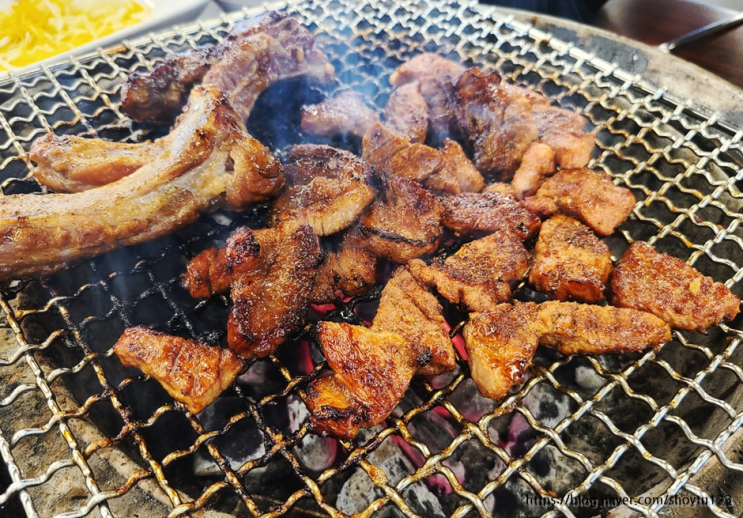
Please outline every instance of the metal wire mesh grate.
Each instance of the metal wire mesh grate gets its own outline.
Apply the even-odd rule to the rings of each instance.
[[[701,505],[716,517],[737,514],[736,504],[692,480],[707,462],[718,461],[727,475],[743,471],[728,447],[743,423],[740,332],[735,325],[716,327],[706,335],[676,332],[672,343],[640,354],[607,357],[561,358],[540,350],[528,383],[499,404],[479,397],[461,357],[453,374],[416,382],[388,422],[351,442],[319,439],[308,428],[303,388],[325,365],[309,330],[275,356],[255,364],[212,410],[193,417],[171,401],[155,382],[121,366],[110,349],[124,328],[140,324],[217,343],[224,340],[227,300],[192,301],[178,284],[185,261],[241,224],[261,224],[261,210],[241,215],[218,212],[159,242],[116,251],[43,280],[5,285],[0,298],[0,451],[10,483],[0,497],[0,503],[17,502],[29,516],[128,516],[154,508],[170,516],[199,515],[203,507],[238,516],[528,516],[594,516],[591,499],[627,499],[624,506],[647,516],[657,516],[672,495],[708,498]],[[470,2],[398,0],[363,3],[334,0],[280,6],[305,22],[334,63],[343,87],[356,88],[381,109],[390,91],[388,76],[402,61],[423,50],[501,71],[510,81],[531,86],[561,105],[582,112],[592,123],[599,147],[592,162],[632,190],[638,201],[633,218],[608,242],[616,259],[632,240],[647,240],[661,250],[680,257],[742,296],[743,231],[740,226],[743,132],[566,43]],[[48,130],[132,141],[146,137],[152,128],[134,125],[118,111],[119,89],[128,72],[150,68],[164,53],[210,44],[224,38],[238,16],[158,34],[116,49],[0,82],[0,186],[4,195],[43,191],[31,177],[27,154],[31,141]],[[376,291],[316,317],[358,322],[373,313]],[[124,503],[138,488],[159,503]],[[535,504],[535,497],[557,497]],[[261,131],[261,119],[250,122]]]

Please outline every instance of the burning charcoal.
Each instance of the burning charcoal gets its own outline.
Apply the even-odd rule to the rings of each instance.
[[[575,379],[578,385],[589,390],[596,391],[608,382],[607,380],[601,376],[590,366],[579,365],[575,371]]]
[[[248,417],[236,423],[226,435],[215,438],[214,443],[222,454],[226,457],[232,469],[237,469],[247,461],[259,458],[266,453],[263,434],[253,419]],[[207,407],[197,416],[204,429],[208,431],[221,430],[228,422],[231,417],[244,411],[244,407],[238,398],[232,397],[221,397],[211,405]],[[205,448],[200,448],[194,456],[194,475],[199,476],[217,476],[222,475],[222,471],[216,464]]]
[[[487,398],[482,395],[474,382],[471,378],[466,378],[452,393],[448,399],[457,410],[467,419],[472,422],[477,422],[482,416],[491,412],[498,405],[497,401]]]
[[[338,496],[336,506],[339,511],[348,514],[354,514],[363,512],[373,500],[382,496],[382,492],[364,471],[360,468],[346,481]],[[407,476],[412,474],[415,470],[411,462],[397,445],[392,437],[388,437],[375,451],[368,455],[367,460],[372,464],[382,469],[387,477],[389,484],[394,486]],[[437,498],[424,484],[417,484],[407,488],[403,493],[403,497],[415,512],[422,516],[438,518],[446,516]],[[402,516],[397,509],[391,506],[387,506],[375,516],[387,518]]]
[[[330,438],[324,438],[314,434],[308,434],[292,450],[303,467],[309,470],[320,472],[332,466],[337,454],[337,440]],[[287,408],[289,419],[289,424],[291,432],[295,432],[300,429],[302,425],[308,421],[310,415],[306,406],[297,395],[290,395],[287,399]]]
[[[537,421],[543,426],[553,428],[563,419],[571,413],[570,406],[571,399],[566,395],[552,388],[543,382],[533,387],[523,399],[522,404],[529,409]]]
[[[259,399],[265,396],[278,392],[284,388],[285,384],[281,375],[269,360],[254,362],[247,371],[238,378],[238,382],[251,392],[251,396]]]

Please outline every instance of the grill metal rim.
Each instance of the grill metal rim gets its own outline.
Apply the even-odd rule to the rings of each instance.
[[[676,106],[669,119],[681,126],[681,130],[687,132],[660,153],[671,162],[676,143],[690,148],[700,160],[692,165],[689,176],[700,173],[707,177],[706,164],[711,162],[738,173],[724,181],[707,178],[712,185],[718,184],[713,192],[706,195],[700,191],[693,193],[699,200],[694,204],[692,209],[717,204],[732,221],[727,229],[717,230],[714,237],[701,245],[690,242],[678,228],[684,221],[693,219],[695,212],[678,208],[671,202],[668,206],[672,212],[678,211],[679,216],[669,223],[646,216],[641,212],[643,205],[649,205],[655,201],[652,197],[663,190],[679,185],[673,179],[664,177],[663,173],[657,170],[653,173],[664,183],[656,190],[645,189],[643,184],[631,181],[638,168],[646,170],[642,163],[632,160],[634,167],[618,177],[620,181],[650,196],[649,200],[639,200],[634,215],[642,222],[647,221],[658,230],[649,240],[655,242],[669,235],[683,241],[685,246],[694,250],[688,259],[692,265],[703,256],[727,266],[736,273],[727,279],[727,286],[735,286],[743,276],[743,272],[733,260],[717,256],[712,250],[714,246],[727,239],[733,241],[738,247],[743,248],[743,241],[735,234],[742,216],[728,210],[727,205],[715,201],[724,193],[732,190],[743,175],[739,165],[731,161],[722,160],[719,155],[731,150],[743,151],[740,142],[743,132],[721,120],[718,114],[699,111],[691,102],[675,98],[664,90],[657,89],[637,76],[632,76],[613,65],[534,28],[516,21],[513,17],[502,17],[497,10],[480,6],[476,7],[485,17],[489,16],[496,22],[490,30],[494,35],[503,28],[511,32],[504,38],[509,43],[525,38],[535,41],[520,48],[528,48],[544,44],[554,49],[553,59],[567,56],[579,63],[585,63],[596,69],[596,83],[599,89],[609,89],[609,99],[629,102],[631,108],[620,112],[614,105],[610,108],[619,113],[614,119],[620,120],[624,117],[632,118],[634,108],[644,104],[648,111],[664,114],[662,109],[652,107],[651,103],[660,101]],[[610,418],[592,407],[597,401],[586,401],[568,387],[563,387],[553,374],[558,369],[572,360],[555,361],[549,368],[536,367],[536,374],[520,391],[503,402],[501,409],[519,401],[536,385],[547,382],[549,386],[563,392],[579,404],[579,409],[553,428],[543,427],[527,407],[517,406],[514,411],[522,415],[532,427],[543,434],[540,440],[521,458],[515,459],[488,437],[488,425],[497,415],[488,416],[477,423],[468,422],[450,402],[443,398],[445,392],[452,393],[467,377],[462,373],[444,389],[438,390],[423,382],[425,388],[430,397],[424,406],[411,410],[399,419],[392,419],[394,426],[387,428],[378,435],[378,439],[383,439],[397,433],[422,452],[428,460],[436,458],[429,466],[436,465],[432,472],[440,472],[454,486],[459,485],[455,474],[439,461],[452,453],[460,444],[474,437],[491,450],[507,464],[508,468],[500,478],[488,484],[476,494],[469,492],[460,486],[461,494],[467,503],[461,506],[453,516],[463,516],[473,509],[483,516],[489,514],[482,501],[496,488],[505,483],[514,472],[542,496],[550,495],[533,475],[522,467],[547,444],[561,442],[558,430],[564,430],[584,414],[591,414],[613,425]],[[682,487],[696,495],[707,495],[702,489],[687,482],[713,454],[737,472],[743,467],[729,460],[721,449],[729,438],[743,424],[743,412],[737,412],[725,401],[714,398],[701,385],[707,375],[715,372],[721,367],[731,371],[743,382],[743,371],[739,366],[729,361],[735,352],[740,340],[740,331],[727,327],[726,332],[734,338],[723,352],[715,354],[707,346],[688,343],[684,334],[676,333],[676,338],[686,347],[695,347],[710,360],[710,364],[693,378],[685,378],[663,359],[657,357],[659,351],[648,351],[618,373],[609,372],[594,358],[588,358],[596,372],[611,379],[600,392],[606,394],[617,386],[629,397],[644,400],[655,412],[655,417],[633,434],[627,434],[618,429],[611,431],[625,440],[624,448],[614,462],[620,461],[621,454],[632,448],[640,451],[643,447],[640,440],[646,431],[653,427],[649,425],[673,418],[668,412],[680,405],[687,394],[694,393],[714,406],[723,410],[731,419],[731,424],[712,441],[708,441],[695,435],[693,431],[683,431],[690,439],[705,448],[696,458],[694,463],[679,471],[661,459],[650,460],[668,473],[675,482],[668,489],[667,494],[679,491]],[[20,346],[10,359],[0,362],[0,367],[16,364],[22,357],[36,375],[35,390],[30,384],[22,385],[0,402],[0,407],[9,406],[26,392],[41,391],[51,408],[56,396],[48,386],[61,376],[73,374],[110,356],[110,349],[107,354],[96,353],[89,349],[83,359],[71,369],[59,368],[46,375],[33,356],[34,350],[44,350],[45,344],[34,345],[26,343],[19,321],[33,312],[18,313],[3,296],[0,302],[5,313],[7,324],[15,334]],[[407,426],[415,416],[438,404],[444,407],[461,422],[465,423],[466,432],[459,435],[444,452],[432,457],[424,443],[417,443]],[[627,378],[636,370],[651,362],[660,365],[671,377],[680,379],[686,386],[677,392],[671,404],[659,405],[648,396],[636,393],[627,382]],[[242,489],[238,476],[244,470],[232,471],[223,461],[222,466],[227,480],[210,485],[196,501],[182,503],[179,495],[168,486],[167,480],[158,467],[159,463],[153,460],[152,473],[145,472],[142,477],[154,477],[169,494],[174,508],[171,515],[175,516],[199,508],[208,502],[212,495],[224,487],[231,487],[241,496],[246,506],[261,515],[259,508]],[[224,17],[219,20],[192,25],[137,40],[126,45],[127,53],[146,64],[150,62],[144,56],[143,49],[150,45],[163,49],[168,46],[162,42],[180,37],[192,46],[196,43],[192,34],[205,32],[217,36],[218,28],[251,14],[262,12],[262,8]],[[16,433],[9,443],[0,429],[0,453],[10,468],[11,476],[16,484],[0,496],[0,503],[18,492],[28,516],[36,516],[36,511],[27,490],[37,484],[32,480],[22,480],[17,464],[13,461],[12,446],[28,435],[34,435],[34,430],[28,428],[23,434]],[[96,58],[107,62],[116,71],[115,76],[124,73],[114,61],[110,52],[99,53],[71,60],[74,74],[79,72],[82,77],[80,84],[85,83],[95,91],[94,98],[102,98],[107,107],[116,113],[120,120],[124,120],[106,93],[98,87],[99,77],[91,77],[85,66],[88,59]],[[589,473],[585,482],[589,487],[597,482],[607,485],[621,496],[629,496],[618,482],[603,474],[612,466],[603,465],[595,467],[580,453],[562,444],[561,453],[582,463]],[[367,517],[391,501],[407,515],[414,514],[401,494],[414,481],[409,477],[392,486],[386,483],[377,484],[382,488],[384,496],[372,502],[363,515]],[[45,80],[56,83],[55,88],[64,93],[65,89],[57,80],[55,71],[64,69],[70,64],[43,68],[43,74],[31,83],[25,85],[22,79],[34,73],[0,82],[0,96],[13,93],[2,89],[8,84],[21,90],[22,96],[31,106],[35,106],[34,99],[26,90]],[[104,516],[111,515],[107,501],[117,493],[100,492],[91,474],[88,487],[91,497],[86,504],[76,515],[98,508]],[[324,502],[317,484],[310,478],[302,477],[307,487],[291,496],[289,504],[264,516],[277,516],[283,514],[284,507],[288,510],[296,499],[311,495],[320,503]],[[44,127],[23,137],[9,139],[8,144],[0,146],[0,154],[12,144],[20,156],[24,153],[22,142],[27,143],[49,127],[44,114],[40,111],[28,117],[29,121],[38,116],[45,122]],[[56,425],[65,438],[70,437],[74,443],[74,437],[66,425],[66,421],[72,417],[52,408],[54,417],[40,428],[42,434],[50,433]],[[616,148],[599,146],[601,153],[596,162],[599,167],[605,167],[602,162],[627,144],[635,136],[628,132],[624,132],[625,143],[617,143]],[[301,470],[297,460],[286,448],[307,434],[306,424],[297,432],[297,436],[288,442],[279,441],[283,449],[280,453],[296,467]],[[73,448],[73,460],[83,472],[93,473],[85,461],[96,449],[81,452]],[[290,384],[287,392],[302,383],[276,357],[273,362]],[[706,152],[691,141],[698,133],[710,141],[719,140],[723,145]],[[348,6],[347,12],[353,12],[358,19],[357,24],[364,20],[373,27],[378,21],[374,14]],[[0,125],[8,135],[13,135],[12,125],[23,121],[24,117],[6,118],[0,105]],[[86,128],[86,134],[97,135],[96,129],[87,121],[107,108],[103,107],[89,116],[78,110],[76,116]],[[629,506],[646,515],[655,515],[663,506],[645,506],[638,503]],[[567,516],[574,516],[569,507],[559,503],[544,516],[555,516],[561,513]],[[52,301],[38,311],[44,312],[65,307],[60,303],[67,295],[58,295],[56,301]],[[151,268],[146,268],[156,291],[166,291],[167,287],[152,272]],[[663,135],[657,119],[643,127],[642,121],[633,119],[642,128]],[[367,451],[363,451],[358,465],[369,474],[376,469],[365,459]],[[315,3],[289,2],[278,7],[307,8]],[[77,343],[86,343],[79,330],[80,324],[70,321],[68,328],[78,332]],[[723,510],[713,504],[710,509],[716,516],[730,516]],[[105,290],[112,277],[99,274],[101,287]],[[244,412],[260,418],[260,410],[256,407],[249,407]],[[112,387],[105,381],[113,399],[123,386]],[[575,64],[563,68],[561,74],[568,75],[579,65]],[[4,168],[15,159],[10,156],[0,164],[0,169]],[[459,16],[474,5],[463,5],[455,16]],[[188,418],[196,430],[201,426],[195,417]],[[62,465],[51,466],[49,476],[62,469]],[[206,444],[211,454],[216,448],[205,439],[201,444]],[[629,231],[623,230],[624,237],[630,242],[634,239]],[[7,179],[0,185],[4,190],[14,179]],[[345,443],[346,450],[359,451],[350,443]],[[391,5],[410,6],[411,2],[387,3]],[[325,511],[332,515],[338,512],[334,509],[326,506]],[[590,102],[600,105],[607,100],[601,98]],[[321,483],[335,474],[331,473],[317,481]],[[84,405],[77,410],[82,417],[85,413]],[[645,95],[641,100],[632,97],[637,93]],[[439,4],[432,1],[428,13]],[[68,95],[67,105],[76,105]],[[425,465],[416,472],[416,476],[426,469]],[[139,135],[135,131],[130,137],[136,139]],[[60,121],[56,127],[64,126],[66,122]],[[701,221],[705,225],[714,225],[708,221]],[[570,493],[579,494],[578,487]],[[156,421],[161,414],[151,416]],[[165,407],[162,413],[172,410]],[[663,203],[668,203],[661,193]],[[702,122],[694,123],[692,119],[697,119]],[[217,450],[216,458],[222,457]],[[202,427],[199,435],[204,436]],[[488,24],[487,18],[482,24]],[[639,140],[645,146],[644,139]],[[674,133],[667,133],[670,138]],[[579,414],[578,418],[570,419]]]

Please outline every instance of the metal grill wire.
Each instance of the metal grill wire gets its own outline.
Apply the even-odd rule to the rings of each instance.
[[[127,390],[145,382],[151,391],[158,388],[129,369],[121,376],[103,329],[114,337],[126,326],[149,323],[214,342],[214,312],[224,311],[225,300],[196,303],[179,291],[178,282],[185,260],[244,221],[219,212],[161,242],[113,253],[39,282],[9,284],[0,298],[3,315],[0,328],[10,345],[0,363],[0,414],[14,411],[26,417],[0,430],[0,451],[12,483],[0,497],[0,504],[18,498],[28,516],[47,515],[34,498],[59,474],[79,471],[76,498],[65,496],[56,516],[112,515],[114,501],[137,485],[154,480],[168,497],[172,517],[186,514],[231,495],[254,516],[342,516],[325,490],[335,478],[363,470],[378,489],[360,516],[371,516],[394,507],[407,516],[423,514],[410,499],[410,488],[436,479],[449,485],[452,517],[510,513],[497,504],[506,488],[522,495],[566,498],[596,494],[632,498],[649,489],[621,474],[622,463],[630,461],[656,476],[656,495],[715,496],[689,481],[714,456],[728,473],[743,471],[743,465],[726,456],[726,445],[743,421],[743,410],[731,396],[743,381],[743,371],[736,362],[741,333],[733,327],[716,328],[707,336],[676,332],[674,341],[659,349],[617,358],[546,358],[536,362],[529,382],[480,418],[469,419],[457,404],[457,393],[470,383],[465,361],[447,378],[413,382],[418,403],[395,413],[383,427],[361,441],[340,441],[340,462],[317,473],[304,468],[292,449],[310,435],[307,423],[290,433],[271,423],[265,413],[279,401],[304,394],[303,389],[324,365],[316,360],[311,370],[299,373],[286,354],[264,360],[284,381],[279,389],[255,398],[243,384],[233,390],[243,406],[221,429],[206,431],[199,420],[174,403],[138,411]],[[358,3],[334,0],[282,6],[313,29],[335,64],[344,87],[360,88],[380,107],[390,93],[389,74],[399,63],[424,50],[438,52],[459,61],[498,69],[509,81],[532,86],[560,104],[583,113],[594,126],[599,148],[592,165],[607,171],[632,190],[638,199],[633,218],[610,243],[619,254],[632,240],[646,240],[728,285],[739,297],[743,246],[739,209],[743,132],[731,127],[606,62],[492,10],[468,2],[408,1]],[[238,18],[234,16],[149,37],[122,47],[0,82],[0,185],[4,194],[41,191],[31,176],[27,153],[32,140],[47,131],[135,141],[145,134],[118,111],[120,85],[129,72],[151,68],[165,53],[220,41]],[[253,422],[263,434],[266,454],[234,469],[222,454],[217,441],[244,422]],[[250,493],[242,482],[248,473],[276,462],[289,463],[298,488],[277,502]],[[108,488],[91,460],[106,449],[122,447],[142,466],[124,484]],[[415,472],[392,482],[369,456],[392,438],[419,459]],[[173,468],[201,452],[212,458],[224,474],[199,487],[178,487]],[[463,450],[473,445],[499,469],[479,488],[452,467]],[[438,452],[421,440],[415,423],[433,412],[446,417],[457,432]],[[185,422],[194,433],[173,451],[151,451],[148,433],[164,422]],[[113,417],[109,438],[84,445],[73,431],[75,421],[87,420],[94,412]],[[71,409],[59,405],[57,391],[73,385],[84,376],[97,381],[97,390]],[[547,451],[554,462],[570,465],[578,476],[568,486],[556,487],[537,467]],[[518,417],[534,437],[518,452],[505,448],[497,431]],[[523,402],[538,391],[564,402],[566,411],[551,422]],[[547,517],[586,515],[579,507],[556,501],[536,513]],[[647,446],[657,434],[675,434],[681,457]],[[601,382],[589,391],[562,374],[586,369]],[[58,460],[44,455],[44,443],[62,439],[70,454]],[[655,517],[664,503],[630,502],[630,509]],[[30,440],[39,453],[33,463],[19,456],[20,446]],[[590,420],[594,447],[572,439]],[[170,314],[168,323],[146,321],[154,304]],[[732,516],[733,510],[709,500],[706,507],[715,516]],[[616,409],[643,417],[639,425],[626,426]],[[658,393],[652,380],[663,378],[674,390]],[[94,300],[97,311],[81,314],[82,299]],[[693,401],[697,420],[688,419],[683,406]],[[348,305],[335,314],[348,318],[353,309]],[[25,375],[7,378],[14,367]],[[34,396],[45,404],[27,407]],[[723,416],[710,426],[707,415]],[[50,365],[48,357],[68,359]],[[31,299],[44,303],[24,306]]]

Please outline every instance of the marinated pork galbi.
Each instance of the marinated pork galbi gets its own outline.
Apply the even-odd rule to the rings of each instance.
[[[440,294],[452,303],[461,305],[466,311],[485,311],[511,298],[511,290],[509,282],[516,281],[524,278],[531,264],[531,257],[524,246],[521,238],[506,229],[489,235],[481,239],[464,244],[457,252],[441,263],[435,263],[429,266],[420,260],[412,260],[408,265],[413,276],[423,284],[435,287]]]
[[[190,106],[173,129],[177,134],[156,158],[130,175],[114,183],[75,194],[50,194],[41,196],[25,194],[6,196],[0,202],[0,279],[16,278],[27,275],[52,272],[64,267],[68,262],[92,256],[123,246],[144,242],[167,234],[197,219],[199,215],[220,206],[240,210],[252,203],[262,201],[274,194],[282,185],[281,165],[263,145],[246,133],[238,116],[217,90],[197,86],[192,92]]]
[[[251,230],[245,226],[236,230],[227,240],[225,247],[220,249],[213,247],[203,251],[191,260],[183,277],[183,286],[193,298],[208,298],[215,294],[227,292],[237,277],[260,267],[260,256],[261,246]]]
[[[399,263],[405,263],[412,259],[433,253],[439,247],[443,234],[441,223],[443,208],[437,198],[414,181],[398,178],[392,178],[387,180],[377,199],[359,221],[359,225],[348,238],[349,244],[357,248],[365,248],[377,256]]]
[[[453,94],[453,85],[465,69],[462,65],[432,53],[424,53],[416,56],[399,67],[390,77],[390,83],[397,88],[412,82],[417,82],[419,90],[428,105],[428,112],[429,128],[434,139],[440,141],[448,137],[455,137],[458,133],[457,122],[451,101]]]
[[[362,142],[363,158],[377,171],[389,177],[406,178],[420,182],[429,189],[454,194],[465,192],[476,192],[482,189],[484,182],[482,177],[466,156],[459,143],[446,139],[443,149],[439,150],[420,144],[411,143],[410,139],[399,135],[379,122],[370,127]]]
[[[680,259],[658,252],[649,245],[641,242],[634,242],[628,249],[614,270],[611,281],[610,302],[616,306],[647,311],[661,318],[675,328],[701,332],[714,325],[726,320],[733,320],[740,312],[740,299],[731,293],[725,285],[703,275]]]
[[[518,303],[512,304],[501,304],[494,307],[489,311],[480,313],[472,313],[462,332],[466,347],[468,363],[472,377],[481,393],[486,397],[499,400],[506,395],[511,388],[526,382],[527,370],[538,345],[539,335],[533,328],[533,323],[536,318],[537,306],[533,303]]]
[[[411,275],[407,268],[402,266],[397,268],[383,289],[377,313],[373,321],[371,329],[377,331],[385,331],[397,333],[406,339],[416,352],[419,365],[417,375],[434,375],[450,371],[454,368],[456,359],[452,343],[448,333],[441,306],[436,298]]]
[[[538,344],[554,348],[563,354],[597,354],[641,351],[650,346],[664,343],[671,339],[671,328],[660,319],[649,313],[634,310],[566,302],[551,301],[540,304],[516,302],[512,305],[503,303],[490,311],[472,314],[463,331],[470,369],[473,379],[484,396],[499,399],[506,395],[509,389],[524,382],[528,365]]]
[[[590,229],[572,218],[559,214],[543,223],[535,249],[535,262],[529,274],[529,282],[538,290],[558,300],[572,300],[590,303],[598,302],[604,298],[604,289],[612,268],[611,255],[608,246],[596,237]]]
[[[456,83],[454,100],[457,119],[468,146],[473,153],[475,166],[486,176],[508,180],[513,176],[529,146],[539,138],[539,132],[531,114],[532,105],[528,98],[506,90],[500,87],[501,77],[496,73],[484,73],[475,67],[463,73]]]
[[[193,414],[197,414],[216,399],[223,391],[231,385],[243,367],[243,363],[232,350],[213,347],[203,343],[157,332],[144,327],[138,326],[126,330],[114,346],[114,351],[124,366],[132,366],[158,381],[173,398],[181,403]]]
[[[122,111],[139,122],[153,122],[164,124],[173,119],[181,110],[188,96],[189,89],[200,81],[202,85],[217,87],[245,121],[248,117],[259,95],[271,85],[281,79],[303,76],[320,83],[327,84],[335,79],[334,71],[326,56],[314,47],[314,39],[307,29],[294,19],[272,12],[260,18],[253,19],[230,35],[222,46],[210,52],[193,54],[189,57],[170,56],[150,72],[131,74],[122,92]]]
[[[227,340],[230,347],[241,356],[248,359],[265,357],[273,353],[287,338],[303,327],[317,270],[321,257],[318,239],[309,225],[289,222],[274,230],[276,242],[275,249],[264,268],[253,273],[240,275],[232,284],[231,297],[233,304],[227,323]]]
[[[374,331],[365,327],[324,321],[317,324],[317,336],[330,368],[334,372],[329,377],[319,378],[307,387],[307,403],[311,413],[311,422],[315,432],[348,439],[355,437],[360,428],[373,426],[382,422],[392,411],[402,398],[419,365],[415,349],[400,335],[396,333]]]
[[[366,105],[363,98],[358,92],[350,91],[345,91],[335,96],[325,100],[318,104],[303,107],[301,115],[301,128],[304,133],[331,137],[336,136],[352,136],[358,138],[362,138],[366,132],[374,123],[379,121],[379,115]]]
[[[364,249],[359,249],[343,243],[338,251],[331,251],[326,254],[323,262],[318,269],[311,296],[311,302],[315,304],[323,304],[333,302],[339,299],[337,292],[341,292],[345,296],[355,296],[367,292],[376,283],[376,273],[377,259],[375,255]]]
[[[71,136],[59,136],[49,133],[32,142],[29,158],[38,165],[33,171],[35,179],[55,192],[62,193],[78,192],[111,183],[129,175],[147,163],[151,161],[167,147],[172,146],[173,137],[166,137],[157,141],[131,144]]]
[[[538,191],[537,195],[553,199],[560,210],[568,215],[580,220],[601,236],[610,236],[620,224],[625,221],[634,208],[635,202],[634,196],[630,190],[614,185],[611,176],[606,173],[584,169],[562,170],[546,180]]]
[[[409,137],[411,143],[423,143],[426,139],[428,128],[428,107],[425,99],[422,95],[417,80],[394,89],[384,110],[385,125],[400,136]]]
[[[368,164],[351,153],[327,146],[315,145],[297,145],[290,148],[284,170],[287,186],[273,204],[270,213],[270,223],[273,227],[286,220],[295,220],[308,223],[317,235],[322,236],[330,235],[349,227],[375,198],[374,190],[368,184],[371,179],[371,170]]]
[[[463,193],[459,195],[447,197],[442,200],[444,208],[443,224],[457,235],[464,236],[490,233],[500,230],[509,230],[523,239],[528,239],[537,233],[541,225],[541,220],[537,215],[533,214],[511,197],[492,192],[481,193]]]
[[[521,163],[514,174],[511,184],[513,195],[518,199],[522,199],[533,196],[537,191],[543,182],[545,178],[555,173],[555,155],[551,147],[538,142],[532,143],[523,156]]]

